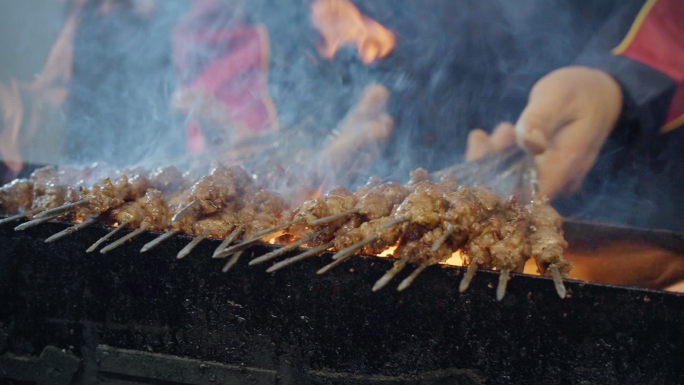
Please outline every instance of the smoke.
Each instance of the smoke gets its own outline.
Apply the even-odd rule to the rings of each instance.
[[[616,0],[587,1],[501,0],[353,0],[360,11],[395,32],[398,43],[390,55],[369,65],[362,64],[354,47],[340,49],[333,60],[322,59],[315,48],[321,39],[311,22],[308,2],[296,0],[252,0],[242,3],[244,22],[249,25],[263,24],[268,30],[270,53],[268,92],[276,107],[282,140],[279,149],[256,154],[249,164],[262,173],[261,167],[276,164],[293,173],[310,174],[352,187],[374,174],[399,181],[406,180],[410,171],[419,167],[433,171],[461,162],[469,130],[476,128],[489,130],[502,120],[514,122],[524,107],[529,90],[538,79],[554,69],[571,64],[605,21],[624,2]],[[170,38],[174,27],[188,10],[190,0],[158,1],[155,12],[149,18],[135,15],[125,1],[119,2],[120,10],[104,17],[98,13],[99,1],[91,0],[82,14],[74,46],[74,69],[69,102],[64,114],[68,127],[63,162],[84,164],[99,160],[118,166],[140,163],[150,165],[170,163],[189,166],[193,158],[185,154],[185,126],[194,114],[179,115],[169,108],[171,95],[186,79],[186,73],[174,71]],[[588,193],[559,203],[565,214],[642,224],[655,212],[661,199],[651,199],[648,191],[620,194],[642,184],[648,166],[624,167],[625,144],[618,142],[606,152],[584,188]],[[356,172],[337,175],[335,167],[317,157],[327,138],[371,83],[383,84],[390,92],[389,114],[394,120],[394,130],[387,144],[373,146],[364,152],[380,154],[368,166],[358,157],[358,163],[346,166]],[[237,21],[235,2],[223,0],[226,12],[198,20],[204,30],[219,30]],[[628,207],[640,207],[638,215]],[[285,158],[276,156],[281,152],[288,154]]]
[[[179,17],[187,8],[187,4],[177,1],[158,3],[153,13],[148,16],[136,14],[132,4],[125,2],[116,2],[113,10],[103,16],[100,1],[90,1],[81,12],[74,44],[73,78],[70,85],[70,95],[65,111],[68,121],[64,162],[83,164],[98,161],[118,167],[134,164],[175,163],[184,155],[182,118],[170,112],[170,97],[176,86],[171,60],[170,34]]]

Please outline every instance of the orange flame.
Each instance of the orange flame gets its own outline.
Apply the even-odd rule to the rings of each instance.
[[[311,7],[311,15],[313,24],[322,35],[325,43],[319,48],[321,56],[328,59],[332,59],[339,47],[345,44],[355,44],[362,62],[367,65],[379,58],[387,56],[392,50],[396,41],[395,35],[389,30],[374,20],[364,15],[348,0],[315,0]]]
[[[397,248],[397,246],[396,245],[391,247],[376,256],[383,257],[392,257],[394,252]]]

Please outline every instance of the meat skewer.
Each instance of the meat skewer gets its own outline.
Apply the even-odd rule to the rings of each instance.
[[[402,204],[394,215],[396,220],[384,219],[385,223],[376,226],[381,229],[400,222],[405,224],[396,230],[389,239],[391,243],[401,236],[401,240],[395,254],[401,261],[381,278],[375,286],[376,290],[386,285],[387,282],[409,263],[418,265],[417,269],[398,286],[400,290],[406,289],[424,269],[431,265],[445,261],[467,241],[472,223],[491,214],[495,209],[499,199],[493,191],[483,188],[469,189],[460,185],[454,177],[445,177],[438,183],[426,182],[419,176],[423,173],[419,170],[412,175],[414,190]]]
[[[128,202],[110,212],[110,218],[119,223],[126,223],[126,226],[138,229],[102,249],[100,253],[104,254],[120,246],[126,242],[148,231],[162,231],[168,222],[168,209],[160,191],[151,189],[146,192],[144,197],[137,199],[136,201]]]
[[[567,276],[572,267],[572,263],[564,259],[564,253],[568,246],[562,235],[562,218],[554,208],[548,204],[548,198],[540,194],[536,194],[533,198],[533,202],[530,206],[530,213],[531,233],[530,237],[531,253],[537,264],[540,273],[544,275],[549,275],[553,278],[555,287],[558,294],[561,298],[565,298],[566,294],[566,289],[563,283],[562,279]]]
[[[181,180],[182,176],[176,168],[172,166],[156,169],[151,174],[151,181],[141,175],[135,175],[129,180],[124,173],[116,183],[111,183],[109,178],[102,179],[102,187],[96,184],[90,189],[85,188],[79,194],[83,199],[73,202],[76,190],[66,187],[67,194],[63,199],[59,198],[60,191],[54,178],[50,179],[49,186],[45,189],[47,196],[53,195],[51,199],[43,199],[43,203],[48,205],[59,200],[66,201],[64,205],[44,211],[33,220],[18,227],[17,230],[22,230],[39,224],[55,218],[71,212],[74,219],[91,217],[96,216],[112,207],[116,207],[122,204],[127,200],[136,198],[141,195],[150,184],[163,188],[176,184]],[[48,239],[52,241],[73,233],[86,226],[72,226],[70,231],[61,232]],[[62,170],[58,174],[65,178],[69,179],[67,170]],[[47,175],[49,169],[45,169],[38,175]],[[41,200],[34,198],[34,205]],[[71,175],[71,180],[75,176]],[[32,177],[36,175],[35,171]]]
[[[494,267],[501,272],[499,282],[496,293],[497,300],[501,301],[505,295],[510,272],[522,272],[525,263],[530,257],[530,246],[528,242],[529,216],[529,212],[517,204],[517,197],[512,197],[504,203],[503,213],[504,223],[501,229],[501,239],[490,247],[490,251]]]
[[[215,251],[213,258],[225,258],[244,250],[260,241],[265,237],[284,229],[295,223],[299,223],[299,220],[291,221],[276,225],[282,218],[282,213],[287,205],[285,201],[277,195],[269,192],[265,190],[261,190],[255,194],[240,211],[238,214],[239,220],[239,232],[235,234],[235,238],[238,234],[243,234],[243,237],[248,239],[241,243],[230,247],[227,247],[232,240],[227,243],[224,249]]]
[[[382,184],[378,177],[371,177],[367,184],[358,188],[354,194],[341,187],[335,187],[322,197],[310,200],[299,206],[293,213],[293,217],[302,221],[288,229],[290,234],[299,237],[311,230],[311,234],[318,234],[306,244],[316,247],[330,242],[330,240],[355,228],[365,221],[379,217],[389,215],[393,206],[404,199],[408,192],[403,192],[406,188],[393,182]],[[307,255],[303,258],[295,257],[282,267],[314,255],[310,250],[303,252]],[[329,247],[319,249],[321,253]],[[400,195],[398,200],[395,195]],[[274,258],[281,254],[276,254]]]
[[[78,224],[77,224],[66,229],[51,236],[45,240],[46,243],[50,243],[60,239],[64,237],[80,230],[97,222],[98,217],[91,217]]]
[[[170,166],[155,169],[146,176],[142,174],[134,174],[129,178],[125,174],[121,174],[118,180],[113,184],[108,177],[100,182],[101,186],[95,183],[90,189],[84,188],[79,194],[81,199],[74,202],[75,198],[66,197],[65,201],[72,201],[59,207],[42,212],[41,217],[50,213],[61,214],[71,213],[72,218],[84,218],[98,215],[103,212],[120,206],[126,202],[137,199],[144,195],[148,188],[154,188],[163,191],[174,188],[182,182],[182,175],[177,168]],[[136,172],[142,172],[139,168],[130,170]]]
[[[491,266],[492,260],[490,249],[491,245],[495,244],[499,239],[499,234],[502,223],[502,217],[498,214],[496,214],[477,226],[465,248],[466,261],[468,268],[461,281],[459,288],[461,293],[466,291],[478,269],[482,266],[487,268]]]
[[[178,254],[179,259],[185,257],[195,246],[208,237],[227,238],[213,257],[220,257],[223,250],[238,236],[242,233],[245,237],[254,236],[259,236],[264,233],[264,228],[271,232],[273,225],[279,221],[283,209],[286,205],[284,200],[277,195],[267,191],[263,190],[249,194],[250,198],[245,203],[234,199],[230,202],[222,202],[222,209],[196,221],[184,232],[198,236]],[[241,202],[245,204],[240,207]]]
[[[327,271],[338,264],[339,259],[348,259],[357,251],[365,247],[367,251],[373,254],[377,254],[394,245],[398,242],[402,234],[432,230],[440,224],[440,214],[446,209],[446,201],[443,196],[445,191],[445,184],[426,181],[420,181],[413,186],[413,192],[409,194],[390,216],[381,218],[364,223],[358,228],[351,231],[346,235],[335,240],[338,251],[344,245],[351,244],[333,256],[334,262],[320,270],[319,274]]]
[[[34,182],[29,179],[16,179],[0,188],[0,205],[8,212],[14,212],[21,208],[24,208],[24,216],[30,215],[33,194]],[[38,210],[35,207],[33,211]],[[4,223],[8,222],[6,219]]]
[[[232,229],[232,222],[224,220],[226,216],[234,216],[235,207],[234,200],[246,190],[250,184],[249,177],[244,170],[238,167],[228,167],[215,160],[211,166],[208,176],[200,177],[189,190],[181,191],[170,198],[170,206],[175,206],[174,201],[190,200],[189,204],[177,208],[167,207],[167,212],[174,215],[166,225],[170,230],[144,246],[140,252],[144,252],[170,238],[169,232],[176,233],[182,231],[189,235],[197,236],[189,244],[178,253],[177,259],[181,259],[188,255],[200,242],[212,235],[223,238],[223,233]],[[200,229],[207,224],[211,229]],[[197,218],[204,215],[204,218]]]
[[[144,246],[143,252],[181,232],[197,237],[178,254],[182,258],[206,237],[225,238],[213,256],[222,258],[233,256],[225,267],[229,270],[239,259],[243,250],[268,236],[271,240],[285,233],[290,244],[251,261],[250,266],[274,259],[299,246],[306,245],[312,248],[272,266],[268,271],[272,272],[330,249],[337,250],[332,263],[320,270],[320,274],[342,263],[359,251],[377,254],[396,244],[397,263],[373,287],[378,291],[409,264],[418,266],[398,287],[403,291],[428,267],[448,259],[454,251],[465,250],[468,270],[461,283],[461,290],[466,290],[478,267],[493,268],[501,272],[496,298],[503,298],[511,272],[519,272],[529,256],[534,256],[541,273],[552,277],[559,296],[566,296],[562,281],[572,266],[562,257],[567,245],[562,236],[561,219],[545,198],[538,196],[528,210],[523,210],[516,202],[499,206],[499,198],[485,189],[461,187],[453,178],[435,183],[428,181],[424,169],[411,174],[411,183],[405,186],[376,179],[353,194],[340,187],[301,206],[290,215],[282,215],[287,205],[277,196],[267,191],[257,191],[252,178],[240,168],[214,163],[208,175],[191,184],[176,170],[178,182],[164,184],[156,181],[152,172],[148,177],[136,175],[129,179],[122,172],[114,183],[108,177],[88,188],[75,188],[103,175],[100,169],[40,169],[27,180],[15,181],[0,188],[0,205],[7,211],[24,211],[0,222],[35,215],[32,220],[17,227],[23,229],[61,216],[78,223],[45,240],[51,242],[97,221],[120,224],[106,238],[96,243],[95,248],[122,228],[129,227],[136,231],[101,250],[106,252],[146,231],[166,231],[160,237]],[[168,206],[161,194],[169,192],[173,186],[182,188],[169,201]],[[231,246],[240,234],[245,241]]]

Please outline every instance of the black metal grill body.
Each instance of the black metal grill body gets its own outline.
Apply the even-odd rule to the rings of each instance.
[[[560,301],[549,278],[514,275],[503,302],[493,299],[498,274],[479,272],[469,291],[460,295],[457,288],[463,268],[432,266],[406,292],[398,293],[393,285],[375,294],[369,288],[393,263],[381,258],[358,257],[323,276],[314,272],[329,261],[329,256],[312,259],[270,275],[261,267],[247,267],[249,257],[269,251],[271,246],[254,246],[228,275],[220,272],[221,262],[209,258],[218,241],[205,241],[187,259],[176,261],[175,254],[189,239],[179,235],[147,254],[139,254],[140,245],[154,238],[151,233],[108,254],[86,254],[84,250],[107,231],[96,226],[49,245],[41,240],[67,226],[55,222],[16,233],[11,226],[0,227],[0,323],[0,377],[57,384],[48,373],[64,375],[64,383],[213,383],[280,383],[352,384],[399,383],[514,384],[671,384],[684,382],[684,295],[568,281],[569,298]]]

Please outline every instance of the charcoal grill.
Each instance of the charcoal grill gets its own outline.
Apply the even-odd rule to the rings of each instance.
[[[480,271],[468,292],[460,294],[457,287],[464,269],[450,266],[431,266],[405,293],[387,289],[373,294],[370,287],[392,264],[392,260],[361,256],[320,277],[314,273],[330,259],[317,257],[269,275],[262,268],[248,267],[245,257],[227,274],[221,273],[221,262],[209,258],[218,242],[206,240],[184,261],[173,258],[189,239],[178,235],[147,254],[139,254],[140,246],[156,237],[149,233],[107,255],[85,253],[85,249],[107,231],[94,225],[56,243],[46,244],[42,240],[68,226],[61,223],[50,223],[18,233],[9,226],[0,227],[2,250],[0,257],[0,381],[43,384],[144,383],[166,384],[253,383],[296,384],[392,384],[396,383],[493,384],[671,384],[684,382],[684,369],[679,362],[684,353],[684,295],[568,280],[569,298],[560,301],[549,278],[515,275],[502,302],[494,299],[498,274]],[[596,240],[598,229],[571,222],[567,229],[569,239],[591,232]],[[675,235],[654,234],[649,241],[683,247]],[[272,245],[255,245],[244,255],[257,256],[274,249]],[[609,238],[630,232],[613,227],[599,230]]]

